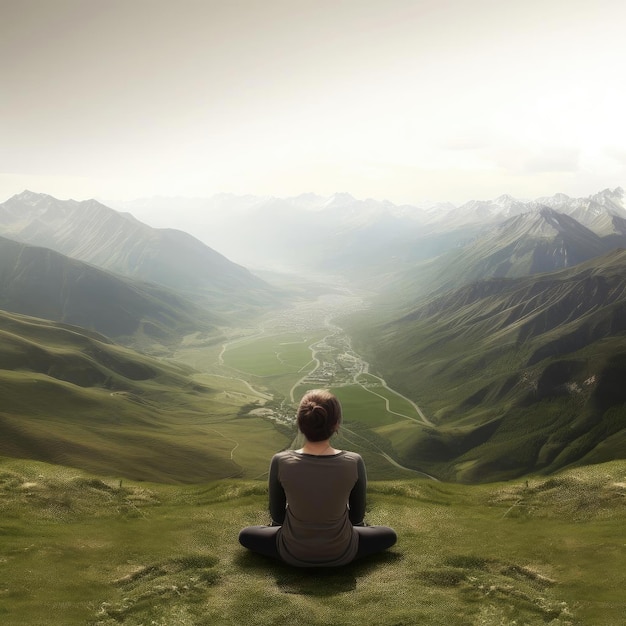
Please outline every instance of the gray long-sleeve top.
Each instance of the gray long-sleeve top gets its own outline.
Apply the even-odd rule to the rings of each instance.
[[[278,551],[284,561],[297,566],[336,566],[350,562],[355,557],[358,547],[358,536],[352,525],[362,523],[365,511],[367,478],[364,462],[359,454],[343,451],[336,454],[316,456],[289,450],[277,454],[272,458],[269,476],[269,496],[270,512],[273,522],[282,525],[277,538]]]

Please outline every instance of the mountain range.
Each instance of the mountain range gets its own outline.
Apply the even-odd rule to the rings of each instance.
[[[0,349],[0,361],[28,371],[28,359],[37,357],[42,375],[65,370],[68,361],[74,376],[86,358],[81,347],[72,348],[79,355],[70,359],[53,349],[38,351],[11,314],[29,315],[80,332],[93,333],[148,351],[179,344],[185,334],[202,333],[218,338],[226,327],[256,320],[261,312],[305,297],[307,291],[278,288],[223,255],[244,251],[252,267],[272,267],[324,277],[329,291],[338,283],[364,294],[370,305],[366,313],[347,316],[340,321],[370,365],[398,389],[421,405],[431,418],[432,426],[418,429],[413,422],[371,428],[370,437],[384,439],[403,465],[451,480],[471,482],[511,478],[535,471],[552,471],[566,465],[623,457],[626,452],[623,380],[626,369],[626,219],[623,189],[617,188],[579,199],[560,194],[525,202],[504,195],[492,201],[473,201],[457,207],[447,204],[412,207],[336,194],[328,199],[310,193],[289,199],[219,196],[206,200],[157,200],[159,207],[179,206],[177,217],[203,223],[193,235],[166,228],[155,228],[93,200],[78,202],[25,191],[0,205],[0,309],[10,312],[0,322],[8,340]],[[86,366],[88,384],[97,388],[114,379]],[[143,201],[138,210],[154,210],[153,202]]]
[[[410,296],[414,301],[430,294],[438,294],[474,281],[494,277],[518,277],[538,274],[570,267],[599,256],[613,249],[626,246],[626,235],[600,236],[570,216],[547,207],[542,206],[535,210],[516,215],[486,229],[472,240],[445,253],[427,260],[409,265],[406,269],[384,276],[383,292],[387,298],[392,290]]]
[[[181,224],[201,240],[249,267],[271,267],[305,272],[320,271],[348,274],[353,278],[368,277],[410,268],[415,262],[432,258],[472,242],[478,236],[516,216],[535,213],[547,208],[573,218],[601,238],[614,236],[613,247],[623,245],[626,214],[623,188],[604,190],[586,198],[572,198],[564,194],[530,200],[518,200],[506,194],[489,201],[471,201],[457,207],[449,203],[425,203],[419,206],[401,205],[372,199],[360,200],[344,192],[329,197],[307,194],[289,198],[219,195],[206,199],[153,198],[118,204],[116,208],[153,220],[168,222],[173,211]]]

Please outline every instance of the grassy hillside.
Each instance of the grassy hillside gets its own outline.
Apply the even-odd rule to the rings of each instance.
[[[380,556],[335,570],[299,570],[250,554],[238,545],[236,536],[243,525],[268,522],[266,486],[262,481],[225,480],[192,486],[172,486],[105,479],[68,468],[0,458],[0,621],[11,626],[101,626],[150,624],[164,626],[304,624],[308,625],[419,624],[454,626],[500,625],[615,626],[623,621],[626,552],[622,535],[626,516],[626,464],[618,462],[571,471],[552,477],[484,486],[464,486],[416,480],[370,483],[367,521],[393,525],[400,537],[396,546]]]
[[[0,454],[52,462],[122,477],[168,482],[194,482],[229,476],[254,476],[264,472],[270,455],[290,442],[290,436],[283,434],[267,421],[250,416],[245,408],[259,400],[241,381],[208,378],[198,381],[194,370],[179,363],[151,358],[115,344],[102,336],[78,328],[23,316],[0,313],[0,386],[2,393],[0,412]]]

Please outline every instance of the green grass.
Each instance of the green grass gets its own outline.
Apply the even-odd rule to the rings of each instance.
[[[382,426],[395,423],[399,421],[404,421],[404,418],[392,414],[387,411],[384,399],[372,394],[367,390],[357,385],[334,388],[332,390],[341,401],[345,422],[350,422],[354,421],[371,428]]]
[[[280,624],[420,624],[454,626],[534,624],[608,626],[620,624],[625,610],[626,556],[623,531],[626,514],[626,462],[585,467],[552,477],[480,486],[464,486],[412,479],[370,483],[367,521],[394,526],[400,537],[397,545],[382,555],[335,570],[298,570],[244,551],[237,541],[238,530],[247,524],[268,523],[266,487],[264,481],[224,480],[198,485],[178,486],[110,480],[63,467],[0,458],[0,620],[9,626],[137,625]]]
[[[313,340],[305,338],[296,333],[285,333],[256,339],[237,344],[227,349],[224,354],[224,361],[226,365],[240,371],[259,377],[280,375],[286,372],[297,373],[303,370],[310,362],[312,370],[311,351],[308,347]]]
[[[271,422],[259,418],[238,416],[242,406],[259,399],[239,382],[222,381],[222,389],[203,388],[199,391],[184,387],[161,385],[150,381],[135,385],[132,392],[113,392],[100,388],[83,388],[38,374],[2,371],[0,381],[6,391],[0,411],[0,453],[17,457],[38,459],[81,468],[98,473],[136,479],[169,482],[196,482],[231,476],[254,477],[267,470],[267,460],[276,450],[288,445],[290,438],[275,428]]]
[[[414,419],[420,419],[419,415],[412,404],[393,390],[382,385],[376,377],[366,374],[360,374],[358,382],[365,385],[370,393],[382,396],[389,401],[389,409],[395,413],[407,416]]]

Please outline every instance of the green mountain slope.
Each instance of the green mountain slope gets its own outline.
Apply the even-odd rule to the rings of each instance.
[[[380,431],[393,442],[403,463],[451,479],[469,481],[509,478],[536,470],[551,471],[569,464],[621,458],[626,454],[626,389],[623,385],[626,370],[626,251],[620,250],[568,270],[517,279],[495,279],[474,284],[449,293],[391,322],[382,321],[374,328],[364,322],[356,332],[358,349],[367,355],[384,372],[388,381],[417,401],[438,426],[429,431],[405,426]]]
[[[104,337],[79,328],[0,311],[0,388],[2,392],[0,411],[0,455],[41,460],[85,469],[103,474],[164,482],[195,482],[216,478],[260,473],[266,469],[266,458],[290,440],[262,419],[238,417],[243,405],[248,401],[244,394],[224,395],[224,386],[216,389],[195,380],[195,372],[187,367],[142,355],[115,344]],[[256,455],[265,457],[256,463]]]
[[[154,284],[130,280],[60,254],[48,249],[23,244],[0,237],[0,308],[11,311],[81,326],[115,338],[124,338],[128,341],[155,341],[159,343],[178,341],[183,334],[196,331],[215,332],[216,325],[225,321],[172,291]]]

